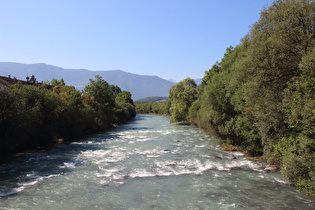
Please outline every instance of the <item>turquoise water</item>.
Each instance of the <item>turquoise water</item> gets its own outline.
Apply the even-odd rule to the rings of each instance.
[[[295,188],[286,183],[285,179],[278,173],[265,173],[263,164],[246,160],[246,156],[238,152],[222,152],[219,146],[212,138],[193,126],[170,124],[169,117],[144,115],[138,115],[135,120],[114,130],[98,134],[87,138],[82,141],[59,145],[49,150],[22,154],[13,162],[0,165],[0,209],[315,209],[315,199],[297,193]]]

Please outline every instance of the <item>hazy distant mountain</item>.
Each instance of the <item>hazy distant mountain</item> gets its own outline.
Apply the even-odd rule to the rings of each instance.
[[[200,79],[194,79],[197,85],[200,85],[202,82],[202,78],[198,78]]]
[[[71,85],[76,87],[77,89],[82,90],[89,82],[90,78],[94,79],[95,75],[99,75],[110,84],[117,85],[123,90],[130,91],[134,100],[148,97],[155,96],[167,97],[169,89],[176,83],[161,78],[156,76],[147,76],[134,74],[125,72],[120,70],[98,71],[92,71],[84,69],[66,69],[59,67],[54,66],[41,63],[37,64],[26,64],[6,62],[0,62],[0,75],[4,76],[11,75],[11,77],[16,77],[23,80],[28,76],[34,75],[38,81],[51,81],[52,78],[60,79],[63,78],[67,85]]]
[[[168,97],[156,97],[152,96],[154,97],[150,97],[139,99],[134,101],[135,104],[142,103],[153,102],[157,102],[164,101],[168,100]]]

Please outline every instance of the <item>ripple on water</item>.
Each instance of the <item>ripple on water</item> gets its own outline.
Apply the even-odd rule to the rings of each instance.
[[[0,209],[125,209],[148,209],[152,208],[163,209],[258,209],[260,207],[270,209],[284,209],[288,206],[293,209],[314,209],[315,205],[313,200],[296,193],[295,189],[285,183],[281,174],[264,172],[262,166],[246,159],[243,153],[231,153],[220,151],[220,147],[210,137],[193,127],[169,124],[169,118],[158,116],[142,116],[142,120],[135,121],[103,134],[99,134],[84,141],[69,144],[59,145],[46,155],[42,152],[36,155],[31,155],[26,158],[24,163],[5,168],[1,166],[6,172],[0,172],[0,199]]]
[[[35,174],[37,173],[33,171],[30,173],[26,174],[21,182],[15,183],[17,184],[12,183],[11,185],[1,186],[0,189],[0,197],[5,197],[16,194],[22,192],[28,188],[30,188],[40,183],[52,178],[60,176],[62,174],[51,174],[46,176],[42,176]]]

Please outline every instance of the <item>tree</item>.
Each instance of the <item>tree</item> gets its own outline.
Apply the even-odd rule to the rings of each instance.
[[[90,96],[92,102],[97,106],[93,107],[97,110],[98,115],[96,119],[99,128],[107,128],[111,126],[114,121],[118,121],[116,120],[115,111],[115,94],[117,94],[113,92],[113,90],[117,90],[116,86],[110,85],[100,76],[96,75],[94,80],[90,78],[90,83],[84,88],[83,93],[85,93],[89,98]]]
[[[38,81],[37,80],[34,75],[32,75],[29,81],[34,84]]]
[[[251,63],[248,69],[248,75],[254,75],[251,81],[248,81],[247,89],[244,93],[246,102],[252,109],[252,113],[255,119],[255,124],[259,130],[264,148],[264,155],[268,158],[268,162],[273,164],[277,162],[274,152],[274,147],[283,136],[288,132],[285,121],[286,116],[282,109],[285,90],[292,81],[292,78],[301,75],[301,70],[299,67],[302,57],[311,50],[314,44],[315,34],[314,20],[315,16],[315,2],[306,0],[298,0],[294,1],[288,0],[276,0],[270,7],[263,10],[260,17],[259,21],[254,24],[250,33],[250,46],[248,55]]]
[[[67,141],[84,135],[89,133],[106,129],[131,119],[136,115],[135,108],[132,104],[122,102],[119,104],[115,104],[114,99],[110,98],[117,93],[110,92],[113,90],[119,91],[120,87],[107,85],[100,77],[98,81],[92,80],[92,84],[86,90],[93,90],[98,101],[94,101],[94,96],[84,95],[71,86],[58,86],[48,89],[46,85],[32,86],[34,85],[24,85],[20,83],[10,86],[10,88],[0,89],[0,159],[6,155],[11,154],[27,149],[33,149],[39,146],[44,146],[56,143],[57,138],[61,138]],[[105,100],[102,94],[104,91],[109,90],[105,96]],[[112,102],[106,100],[107,95]],[[113,106],[109,105],[113,102]],[[130,99],[126,98],[127,102]]]
[[[169,97],[171,104],[170,110],[171,118],[171,122],[176,122],[187,121],[188,113],[188,111],[193,102],[197,99],[198,92],[197,91],[197,86],[194,80],[190,78],[186,78],[186,79],[171,87],[170,91],[169,92]]]
[[[64,80],[62,77],[60,80],[53,78],[50,83],[51,85],[56,86],[64,86],[65,84]]]
[[[315,77],[315,29],[314,25],[315,15],[315,2],[311,0],[276,0],[269,8],[265,8],[261,13],[260,19],[252,27],[251,31],[242,39],[242,43],[234,48],[228,48],[221,62],[214,65],[211,70],[207,72],[203,80],[201,95],[198,100],[194,102],[189,112],[190,119],[200,127],[219,136],[224,142],[239,145],[254,155],[262,155],[268,163],[282,166],[282,172],[291,181],[297,184],[299,190],[315,196],[315,135],[314,131],[315,121],[314,113],[315,107],[314,89]]]
[[[217,61],[212,67],[212,68],[205,72],[205,76],[203,77],[201,85],[202,85],[202,87],[206,86],[209,82],[211,82],[212,77],[216,74],[221,72],[220,64]]]
[[[96,75],[94,80],[92,79],[90,79],[90,84],[85,87],[83,92],[88,95],[95,98],[94,99],[94,100],[99,103],[105,105],[105,104],[111,106],[109,107],[113,107],[115,104],[114,97],[112,96],[115,96],[115,93],[113,93],[113,86],[109,85],[101,76]]]
[[[131,97],[133,95],[128,91],[121,91],[123,92],[118,93],[115,99],[116,103],[128,103],[132,105],[134,105],[134,103]]]
[[[6,98],[11,105],[7,107],[1,106],[6,109],[1,111],[0,112],[5,113],[1,120],[6,129],[2,133],[0,141],[8,142],[9,147],[7,148],[9,153],[22,149],[30,148],[49,144],[53,142],[54,137],[58,135],[58,126],[60,119],[60,110],[58,109],[62,103],[58,96],[51,91],[43,87],[31,86],[18,84],[13,86],[8,90]]]
[[[114,99],[116,98],[118,94],[122,92],[121,88],[119,86],[115,85],[110,85],[109,88],[112,95],[111,97]]]
[[[301,71],[301,76],[292,77],[292,81],[285,90],[283,103],[286,117],[286,122],[289,132],[279,141],[275,147],[276,148],[276,152],[283,166],[282,172],[288,177],[290,181],[296,183],[300,191],[303,191],[310,195],[315,196],[315,129],[314,131],[315,123],[315,85],[315,48],[304,56],[299,66]]]

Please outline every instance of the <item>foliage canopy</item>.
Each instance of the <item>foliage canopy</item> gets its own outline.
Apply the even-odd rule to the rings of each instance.
[[[228,48],[221,61],[212,66],[210,70],[205,73],[199,92],[190,88],[185,89],[184,81],[173,87],[170,92],[172,121],[188,120],[192,123],[197,125],[206,131],[219,137],[223,143],[236,145],[242,147],[251,155],[262,155],[269,163],[278,165],[285,176],[292,182],[296,184],[299,190],[315,197],[315,167],[314,163],[315,151],[315,87],[315,2],[311,0],[276,0],[269,8],[265,8],[261,13],[260,18],[252,27],[249,33],[243,38],[238,46]]]
[[[0,147],[1,157],[26,149],[30,149],[56,143],[60,138],[65,141],[69,141],[87,134],[111,128],[115,124],[119,124],[131,119],[135,116],[135,108],[129,92],[123,92],[122,95],[126,96],[124,101],[119,101],[120,103],[115,104],[115,98],[121,91],[119,87],[110,85],[100,77],[96,77],[85,90],[85,94],[71,86],[56,86],[49,90],[46,85],[37,86],[17,84],[5,89],[0,89]]]

